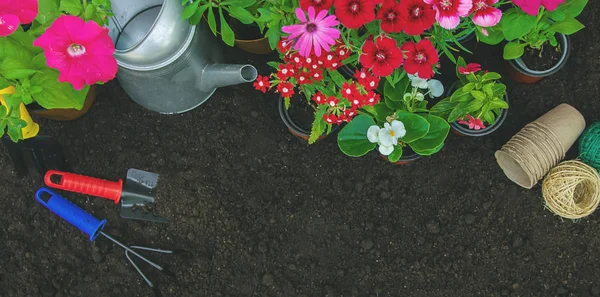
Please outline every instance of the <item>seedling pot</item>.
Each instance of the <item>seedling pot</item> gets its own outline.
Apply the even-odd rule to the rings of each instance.
[[[505,67],[512,79],[520,83],[529,84],[533,84],[538,82],[542,79],[556,73],[566,65],[571,49],[570,40],[569,36],[562,34],[557,34],[559,43],[562,50],[562,54],[560,58],[554,66],[546,70],[539,71],[528,68],[521,58],[505,61]]]
[[[278,106],[279,113],[282,120],[290,132],[295,136],[302,139],[308,141],[310,137],[310,127],[301,127],[301,125],[297,124],[290,115],[289,111],[285,107],[285,103],[283,97],[280,96]],[[332,130],[330,134],[338,131],[344,125],[333,125]],[[324,134],[318,138],[320,140],[325,139],[328,135]],[[303,100],[303,97],[298,99]],[[292,106],[294,103],[292,101]]]

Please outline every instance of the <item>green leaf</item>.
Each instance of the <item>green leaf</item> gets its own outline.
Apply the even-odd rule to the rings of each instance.
[[[504,39],[504,35],[503,33],[500,25],[498,25],[494,27],[484,28],[487,32],[487,36],[485,35],[478,29],[474,32],[476,32],[477,39],[482,42],[491,45],[496,45],[503,41]]]
[[[486,102],[485,101],[475,100],[474,100],[467,105],[466,110],[467,113],[474,113],[477,111],[479,111]]]
[[[376,120],[380,122],[386,122],[386,118],[394,113],[394,111],[387,106],[384,102],[380,102],[374,106]]]
[[[562,21],[566,18],[566,14],[562,11],[557,9],[557,10],[550,12],[548,12],[548,16],[553,20],[556,22],[558,22]]]
[[[520,57],[524,54],[524,49],[527,45],[526,43],[510,42],[505,45],[504,49],[503,58],[506,60],[511,60],[516,59]]]
[[[337,70],[327,70],[327,72],[329,76],[336,85],[337,87],[342,88],[343,84],[346,80]]]
[[[493,112],[489,111],[485,112],[484,112],[482,116],[484,121],[489,124],[491,124],[495,122],[495,116]]]
[[[247,10],[241,7],[237,6],[230,6],[228,10],[231,16],[238,20],[244,24],[250,24],[254,22],[255,22],[255,17]]]
[[[40,87],[44,90],[34,95],[34,100],[43,107],[47,109],[62,108],[74,108],[78,110],[82,108],[89,89],[89,85],[79,91],[74,90],[70,83],[58,83],[58,71],[52,69],[48,69],[35,74],[31,79],[31,87]]]
[[[469,92],[473,90],[474,88],[475,90],[476,84],[474,83],[470,82],[466,84],[462,87],[462,90],[465,92]]]
[[[96,7],[92,5],[88,5],[85,10],[84,14],[84,18],[87,22],[89,20],[93,20],[96,15]],[[88,1],[86,0],[85,0],[83,1]]]
[[[579,31],[585,27],[581,22],[572,17],[569,17],[564,19],[564,20],[560,22],[556,22],[552,25],[549,27],[548,31],[561,33],[566,35],[570,35],[575,33]]]
[[[14,128],[19,129],[19,130],[24,128],[27,126],[27,122],[19,118],[11,118],[8,120],[9,126],[13,126]]]
[[[403,97],[407,90],[410,83],[410,80],[407,76],[406,79],[403,79],[396,84],[395,86],[390,84],[387,80],[384,84],[384,93],[385,97],[386,97],[393,101],[403,101]]]
[[[500,22],[505,38],[510,41],[521,37],[528,33],[533,29],[536,24],[536,16],[532,16],[519,9],[515,8],[511,8],[504,13]]]
[[[471,100],[472,96],[470,92],[467,92],[460,88],[461,89],[457,89],[451,96],[451,102],[455,103],[456,102],[464,102],[470,100]]]
[[[396,120],[401,121],[404,125],[406,130],[406,134],[400,140],[405,143],[410,143],[424,136],[428,133],[430,126],[429,122],[422,116],[418,115],[408,112],[396,112]]]
[[[430,156],[438,152],[443,148],[444,144],[443,141],[440,145],[434,148],[429,150],[425,150],[419,151],[412,148],[412,144],[410,144],[410,145],[414,152],[422,156]]]
[[[199,24],[202,19],[203,16],[206,11],[210,6],[210,4],[208,3],[201,6],[197,9],[196,10],[194,14],[189,20],[192,25],[196,25]]]
[[[484,84],[482,88],[485,93],[488,97],[493,97],[494,95],[494,89],[492,88],[493,84],[491,83],[486,83],[488,84]]]
[[[497,83],[492,86],[493,93],[494,95],[492,96],[502,98],[506,95],[506,86],[503,84]]]
[[[8,58],[2,61],[1,66],[1,72],[4,77],[8,79],[25,79],[32,75],[38,71],[34,69],[28,69],[28,65],[24,65],[24,61]]]
[[[7,125],[8,121],[5,119],[0,119],[0,137],[4,135]],[[4,114],[6,113],[6,109],[5,107],[0,105],[0,114]]]
[[[394,101],[389,98],[390,97],[384,96],[384,101],[385,103],[390,109],[395,110],[405,110],[406,108],[404,101]]]
[[[469,93],[474,97],[476,101],[485,101],[487,98],[483,92],[482,91],[474,90]]]
[[[13,142],[17,142],[22,139],[21,132],[21,130],[16,128],[16,127],[9,125],[8,126],[8,131],[7,131],[10,138]]]
[[[319,137],[323,135],[326,129],[327,125],[328,124],[324,121],[323,116],[327,110],[326,106],[322,105],[317,111],[314,116],[314,120],[312,124],[311,131],[309,139],[309,144],[312,144],[316,142],[319,138]]]
[[[81,0],[61,0],[60,3],[59,9],[71,15],[75,16],[79,16],[83,11],[83,5]]]
[[[464,102],[457,104],[457,106],[453,109],[448,117],[448,122],[454,122],[468,114],[468,106],[470,102]]]
[[[36,16],[36,20],[43,25],[50,25],[54,20],[60,16],[59,4],[59,0],[38,0],[38,15]]]
[[[217,32],[216,24],[216,20],[214,14],[214,12],[212,8],[211,7],[208,11],[207,21],[209,25],[209,27],[215,36],[216,36]]]
[[[456,107],[457,103],[455,103],[451,102],[450,97],[448,97],[435,104],[430,110],[430,114],[446,119],[450,114],[452,110]]]
[[[227,22],[226,21],[224,17],[223,12],[221,8],[219,8],[220,21],[221,29],[222,41],[223,39],[224,43],[232,47],[234,46],[235,41],[235,37],[234,33]]]
[[[198,1],[193,1],[195,2],[188,4],[184,9],[181,18],[183,20],[191,18],[197,11],[198,10],[200,9]],[[181,3],[183,3],[184,4],[189,2],[187,0]],[[207,7],[209,6],[207,5],[202,5]]]
[[[416,140],[410,144],[411,148],[416,152],[421,152],[430,150],[434,149],[444,142],[450,130],[450,125],[442,118],[432,115],[423,115],[423,117],[430,125],[428,133],[420,139]]]
[[[4,78],[5,77],[0,76],[0,89],[3,89],[8,87],[12,85],[13,84]],[[0,113],[1,116],[3,114],[1,113]]]
[[[508,109],[509,107],[509,106],[507,102],[501,99],[495,98],[491,103],[491,108],[494,109],[499,109],[497,108],[504,109]]]
[[[571,17],[576,17],[581,14],[588,2],[588,0],[566,0],[563,4],[559,5],[556,11],[559,11],[563,12],[566,16]]]
[[[281,33],[278,27],[270,27],[265,34],[265,37],[267,37],[270,45],[271,49],[275,49],[281,37]]]
[[[486,82],[494,80],[497,80],[501,78],[501,75],[495,72],[487,72],[489,73],[485,73],[482,77],[482,82]]]
[[[289,109],[290,105],[291,105],[290,98],[291,97],[285,97],[284,99],[284,103],[286,110]]]
[[[355,157],[359,157],[364,155],[375,148],[376,144],[369,141],[367,137],[367,131],[371,125],[375,125],[375,123],[371,117],[362,114],[357,116],[340,131],[338,135],[338,146],[342,152],[349,156]]]
[[[393,147],[395,148],[394,149],[390,155],[388,155],[388,159],[389,161],[394,163],[399,161],[403,154],[403,150],[402,146],[398,145],[397,145]]]

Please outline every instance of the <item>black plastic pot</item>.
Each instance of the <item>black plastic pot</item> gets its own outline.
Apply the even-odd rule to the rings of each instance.
[[[400,159],[396,162],[390,162],[388,158],[388,156],[381,155],[378,150],[373,151],[376,153],[385,160],[390,163],[397,165],[404,165],[412,163],[417,160],[421,158],[422,158],[422,156],[416,153],[408,146],[407,146],[403,148],[403,154]]]
[[[569,36],[562,34],[558,34],[560,38],[558,38],[561,48],[563,51],[562,55],[558,62],[551,68],[546,70],[540,71],[530,69],[522,60],[521,58],[506,61],[507,66],[507,70],[510,74],[512,79],[518,82],[528,84],[536,83],[545,77],[555,74],[566,65],[571,49]]]
[[[308,141],[310,137],[310,127],[301,127],[296,123],[293,120],[285,107],[285,103],[284,99],[280,95],[278,106],[279,113],[282,120],[290,132],[295,136]],[[338,125],[333,125],[331,133],[329,135],[337,131],[342,128],[342,124]],[[325,134],[321,136],[320,135],[319,140],[325,139],[328,135]]]
[[[496,119],[495,124],[490,125],[485,128],[478,130],[469,129],[462,125],[457,122],[450,123],[451,131],[455,134],[461,136],[467,136],[478,137],[487,135],[495,131],[502,125],[506,118],[508,113],[507,109],[501,109],[500,115]],[[448,88],[444,98],[450,97],[456,88],[458,81],[456,81]],[[505,94],[504,99],[509,104],[508,94]]]

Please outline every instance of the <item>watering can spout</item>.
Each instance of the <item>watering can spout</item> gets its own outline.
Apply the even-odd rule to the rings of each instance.
[[[258,73],[256,68],[252,65],[230,64],[214,64],[212,65],[207,65],[203,70],[200,81],[200,89],[203,91],[209,92],[217,88],[245,83],[252,82],[257,78]]]

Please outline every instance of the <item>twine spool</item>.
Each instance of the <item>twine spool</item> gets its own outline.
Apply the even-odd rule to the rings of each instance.
[[[586,129],[582,135],[579,141],[579,151],[581,160],[591,166],[600,171],[600,122],[595,122]]]
[[[589,215],[594,212],[600,202],[600,176],[594,168],[580,161],[573,160],[562,162],[551,170],[544,180],[542,186],[542,193],[547,205],[553,212],[562,217],[572,219],[578,219]]]

